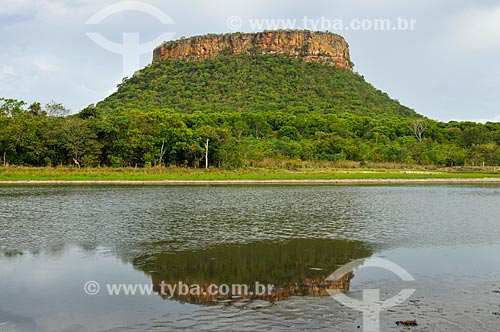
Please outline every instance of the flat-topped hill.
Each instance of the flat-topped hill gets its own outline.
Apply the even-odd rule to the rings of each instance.
[[[256,33],[238,33],[218,35],[213,34],[202,36],[198,36],[167,42],[156,48],[153,54],[153,63],[169,59],[179,59],[198,60],[233,54],[258,55],[282,54],[288,57],[297,58],[309,62],[318,62],[344,68],[352,69],[352,65],[349,52],[349,46],[343,37],[334,33],[306,31],[268,31]]]

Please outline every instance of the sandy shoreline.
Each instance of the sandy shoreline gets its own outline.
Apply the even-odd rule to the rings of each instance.
[[[131,180],[84,180],[76,181],[64,180],[35,180],[5,181],[0,181],[0,185],[163,185],[167,186],[182,185],[373,185],[396,184],[500,184],[500,178],[450,178],[448,179],[343,179],[321,180],[224,180],[139,180],[135,181]]]

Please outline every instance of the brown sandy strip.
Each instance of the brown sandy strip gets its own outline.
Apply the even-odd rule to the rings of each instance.
[[[54,180],[40,180],[0,181],[0,185],[163,185],[167,186],[182,185],[373,185],[396,184],[500,184],[500,178],[449,178],[447,179],[339,179],[323,180],[319,179],[313,180],[149,180],[142,181],[124,180],[86,180],[76,181]]]

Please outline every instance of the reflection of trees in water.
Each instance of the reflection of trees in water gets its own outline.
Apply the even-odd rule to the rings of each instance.
[[[298,239],[284,243],[274,244],[263,242],[237,246],[220,246],[205,250],[168,253],[140,257],[134,260],[135,267],[151,275],[156,291],[160,290],[161,281],[168,285],[175,285],[181,282],[187,285],[200,285],[202,293],[212,284],[221,285],[246,284],[251,292],[255,291],[254,287],[256,282],[262,285],[274,285],[274,289],[271,295],[254,296],[242,295],[241,299],[260,299],[272,301],[277,301],[285,299],[291,296],[328,296],[327,289],[339,289],[347,291],[353,276],[352,271],[345,274],[333,281],[326,281],[327,277],[341,266],[355,259],[370,257],[372,253],[365,245],[359,242],[337,240],[311,239]],[[174,294],[175,299],[192,303],[209,304],[217,300],[223,300],[230,299],[232,294],[223,297],[211,296],[207,292],[205,296],[185,295]]]
[[[28,255],[36,256],[43,255],[49,256],[53,258],[63,257],[67,251],[67,250],[72,247],[65,244],[52,244],[42,249],[33,249],[24,251],[20,250],[8,250],[1,252],[0,250],[0,257],[13,258]],[[82,246],[81,248],[86,251],[90,251],[91,249],[86,248]]]

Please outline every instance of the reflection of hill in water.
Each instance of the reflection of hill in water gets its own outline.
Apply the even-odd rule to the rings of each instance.
[[[198,284],[205,291],[210,284],[223,285],[246,284],[252,292],[257,281],[262,285],[274,284],[274,290],[271,295],[255,296],[242,296],[243,299],[260,299],[272,301],[277,301],[285,299],[291,296],[328,296],[327,289],[337,289],[348,290],[353,274],[349,272],[332,282],[324,280],[341,266],[355,259],[370,257],[372,253],[366,246],[359,242],[337,240],[297,239],[289,242],[276,244],[266,243],[257,243],[235,246],[222,246],[204,250],[169,253],[140,257],[134,260],[134,266],[150,275],[156,291],[160,290],[161,281],[168,285],[175,285],[181,282],[188,285]],[[226,300],[231,299],[231,295],[221,297],[205,295],[196,296],[175,294],[174,299],[191,303],[212,304],[219,300]]]

